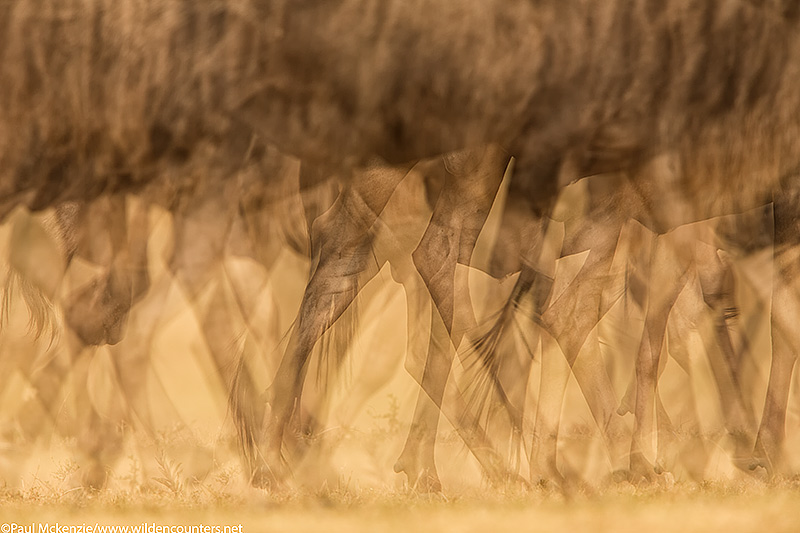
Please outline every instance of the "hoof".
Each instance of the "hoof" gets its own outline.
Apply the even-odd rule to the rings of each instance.
[[[261,465],[253,469],[250,478],[250,482],[253,487],[273,492],[284,490],[287,488],[287,476],[283,469],[273,469],[266,465]]]
[[[105,467],[99,462],[93,461],[85,468],[80,477],[80,483],[84,488],[94,490],[100,490],[105,486],[108,479],[108,473]]]
[[[441,482],[436,471],[435,466],[423,467],[409,465],[401,458],[394,464],[394,471],[397,473],[402,473],[406,474],[409,488],[418,492],[425,493],[440,493],[442,490]]]
[[[657,480],[660,473],[655,466],[654,466],[646,459],[642,453],[638,452],[633,452],[630,457],[630,469],[628,475],[628,481],[633,484],[646,483],[655,483]]]
[[[539,460],[532,459],[531,464],[530,478],[532,486],[537,486],[544,489],[549,489],[554,487],[560,490],[567,486],[567,480],[558,469],[554,457],[549,458],[543,458]]]
[[[620,484],[629,481],[630,474],[627,470],[619,469],[613,471],[611,475],[611,479],[612,483],[616,484]]]

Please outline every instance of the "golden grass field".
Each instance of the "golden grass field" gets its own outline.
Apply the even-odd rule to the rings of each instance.
[[[92,494],[64,494],[60,499],[32,492],[3,494],[0,522],[20,524],[58,522],[63,525],[88,523],[137,525],[144,522],[166,525],[180,524],[233,525],[242,524],[242,532],[307,531],[346,532],[353,531],[441,531],[445,532],[526,531],[701,532],[791,532],[800,530],[800,488],[796,483],[770,487],[754,484],[687,486],[677,485],[668,491],[659,489],[638,490],[631,487],[609,491],[601,495],[577,494],[568,499],[546,491],[490,490],[471,491],[454,497],[422,495],[408,492],[348,491],[322,490],[313,493],[276,496],[250,492],[216,499],[201,491],[174,495],[164,493],[118,494],[107,492]]]

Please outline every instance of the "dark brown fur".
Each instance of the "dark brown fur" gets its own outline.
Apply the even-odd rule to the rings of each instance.
[[[328,2],[261,0],[208,4],[146,0],[135,4],[85,0],[10,3],[0,10],[0,169],[4,212],[19,202],[40,209],[59,199],[96,196],[100,191],[133,187],[206,150],[232,166],[247,149],[253,128],[287,152],[338,166],[361,163],[375,155],[398,162],[488,142],[499,142],[517,157],[531,196],[551,189],[552,176],[536,176],[544,159],[573,147],[590,153],[607,167],[626,167],[648,153],[677,150],[692,170],[682,188],[706,192],[699,201],[705,210],[730,210],[796,166],[800,95],[794,83],[800,73],[800,32],[790,8],[745,1],[671,0],[658,4],[641,0],[595,1],[503,0],[456,2],[418,0],[381,5],[373,0],[342,0]],[[737,202],[721,193],[737,190]]]

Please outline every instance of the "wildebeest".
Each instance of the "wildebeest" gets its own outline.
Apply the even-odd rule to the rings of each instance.
[[[350,172],[378,158],[402,165],[422,157],[495,143],[516,158],[515,178],[522,201],[537,217],[549,214],[559,187],[557,172],[570,153],[579,155],[583,171],[635,169],[660,154],[675,154],[681,170],[673,183],[657,183],[638,171],[635,184],[670,202],[670,191],[681,190],[696,212],[709,216],[742,211],[796,168],[800,95],[794,86],[800,68],[797,11],[790,3],[775,2],[671,0],[656,4],[645,1],[468,1],[423,0],[377,4],[368,0],[341,0],[334,2],[256,0],[199,6],[153,0],[135,5],[79,0],[69,4],[54,2],[9,4],[0,9],[0,167],[1,215],[20,203],[36,210],[69,199],[91,200],[102,192],[134,189],[151,180],[163,180],[198,153],[213,151],[224,175],[244,158],[254,130],[286,152],[331,169],[350,187],[370,174]],[[288,420],[293,400],[278,393],[268,407],[271,421]],[[270,390],[280,391],[302,375],[302,363],[290,365]],[[273,429],[266,460],[279,469],[280,430]],[[319,246],[335,255],[344,250],[326,231]]]

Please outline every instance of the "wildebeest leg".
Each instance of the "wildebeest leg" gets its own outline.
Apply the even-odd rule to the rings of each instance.
[[[445,178],[441,161],[420,163],[405,179],[403,183],[396,191],[392,201],[379,219],[380,230],[373,245],[378,261],[388,260],[394,280],[401,284],[405,293],[407,320],[407,338],[405,368],[418,384],[422,384],[429,350],[451,350],[451,343],[442,319],[432,306],[432,301],[423,281],[413,262],[412,253],[427,228],[431,213],[431,203],[435,203]],[[421,388],[418,393],[414,416],[404,448],[394,466],[395,472],[405,472],[410,487],[423,491],[439,491],[441,487],[433,456],[440,409]]]
[[[547,334],[541,336],[542,353],[540,383],[536,408],[534,432],[532,440],[530,456],[530,482],[539,483],[554,482],[560,487],[565,487],[566,481],[557,467],[557,448],[564,394],[570,374],[570,367],[562,356],[552,352],[560,350],[555,340]]]
[[[423,162],[411,172],[396,191],[392,201],[379,219],[380,228],[373,246],[379,261],[388,260],[393,279],[402,285],[406,300],[407,334],[405,368],[418,385],[422,382],[429,350],[450,350],[450,339],[441,319],[433,308],[431,299],[413,262],[412,253],[425,231],[431,215],[430,206],[432,195],[434,203],[439,194],[429,194],[443,184],[444,176],[439,171],[441,162]],[[424,491],[438,491],[442,487],[435,467],[433,454],[439,417],[439,408],[424,391],[420,390],[405,446],[394,466],[395,472],[405,472],[410,487]],[[444,346],[434,346],[434,343],[444,343]]]
[[[669,317],[667,328],[667,354],[683,369],[687,376],[691,378],[694,364],[692,359],[698,356],[688,343],[690,332],[697,330],[697,320],[705,310],[705,306],[693,283],[690,291],[683,291]],[[689,441],[682,446],[679,458],[691,477],[698,482],[704,480],[705,471],[709,458],[698,416],[698,399],[692,386],[687,386],[684,391],[687,408],[681,420],[681,426],[685,434],[689,435]],[[630,384],[631,404],[635,397],[635,378]],[[661,445],[659,451],[659,461],[666,463]],[[659,433],[659,443],[665,434]],[[666,362],[661,366],[660,373],[666,366]]]
[[[265,258],[274,261],[275,253],[269,255],[268,248],[274,244],[282,246],[284,242],[300,255],[311,256],[311,228],[315,220],[330,209],[340,194],[340,182],[313,165],[301,164],[298,172],[294,172],[282,184],[287,193],[292,188],[294,193],[269,206],[255,201],[254,209],[246,209],[247,244],[240,247],[244,253],[258,259],[263,265]],[[261,391],[256,392],[256,386],[245,365],[240,363],[231,394],[231,407],[250,473],[262,476],[263,464],[257,455],[258,427],[264,419],[264,406],[259,404]],[[295,427],[287,437],[297,434],[308,435],[316,433],[318,420],[326,415],[325,384],[342,363],[342,359],[350,340],[348,327],[343,334],[332,330],[333,351],[327,345],[321,346],[325,360],[319,361],[324,364],[319,369],[317,384],[322,390],[309,401],[304,399],[303,411],[295,418],[303,427]],[[357,397],[364,398],[373,392],[362,386],[360,382],[354,394],[349,394],[346,402],[350,413],[361,407]],[[402,221],[396,228],[394,219],[389,226],[405,233],[410,221],[419,224],[415,217],[408,217],[403,210]],[[292,447],[295,460],[307,449],[301,440],[283,444]],[[258,190],[263,185],[255,184],[253,199],[270,192]],[[348,415],[339,410],[337,418],[346,424]],[[373,382],[381,380],[370,371],[365,371]],[[395,200],[398,195],[394,192],[390,205],[404,204]],[[384,263],[376,250],[375,257],[379,267]],[[254,296],[238,293],[237,298],[246,300]],[[414,244],[419,239],[422,229],[415,233]],[[377,238],[379,244],[393,240]],[[322,314],[315,319],[323,321],[328,319]],[[406,246],[405,256],[410,256],[410,247]],[[377,227],[387,213],[375,222]],[[236,285],[241,286],[250,280],[243,280]],[[394,213],[398,209],[390,207],[388,211]],[[378,365],[388,367],[381,361]]]
[[[422,295],[424,288],[420,282],[415,290],[412,281],[405,281],[405,285],[408,304],[409,332],[411,336],[412,321],[419,322],[421,316],[429,315],[430,326],[429,343],[426,349],[421,349],[420,353],[428,353],[424,363],[422,376],[416,377],[422,388],[418,393],[415,408],[404,447],[394,466],[394,472],[406,474],[409,487],[424,492],[439,492],[442,487],[435,464],[434,453],[441,404],[444,394],[444,384],[437,383],[431,384],[431,374],[436,373],[449,375],[450,368],[435,368],[434,363],[452,360],[450,341],[447,330],[434,307],[423,301]],[[407,361],[406,366],[413,375],[417,375]],[[436,357],[436,353],[445,353],[448,355]],[[413,349],[413,342],[409,342],[409,347]],[[433,399],[438,397],[438,403]]]
[[[798,286],[800,258],[800,248],[795,245],[789,246],[784,245],[775,252],[774,262],[773,295],[771,319],[772,347],[773,351],[767,391],[761,422],[758,431],[755,447],[756,464],[751,466],[762,465],[772,475],[787,473],[787,466],[784,454],[786,415],[792,376],[800,348],[797,337],[796,317],[800,315],[800,303]]]
[[[468,368],[478,372],[474,377],[468,374],[470,403],[491,422],[505,423],[502,419],[491,418],[492,412],[498,405],[510,421],[511,438],[509,444],[510,472],[518,471],[520,453],[523,447],[523,416],[528,390],[528,381],[535,352],[539,344],[539,321],[549,299],[552,286],[555,260],[561,244],[546,238],[550,221],[547,217],[534,213],[525,180],[509,172],[509,182],[501,219],[487,271],[494,278],[504,278],[515,273],[519,273],[508,298],[496,314],[470,336],[470,347],[460,356]],[[526,176],[522,168],[521,175]]]
[[[657,382],[662,377],[667,365],[667,356],[673,357],[690,378],[694,365],[685,341],[688,333],[696,328],[700,318],[708,312],[708,302],[703,299],[702,283],[698,274],[697,284],[692,280],[683,285],[682,293],[669,315],[667,326],[667,350],[659,360]],[[720,331],[718,322],[713,335],[703,335],[702,339],[713,376],[718,388],[724,426],[735,439],[744,435],[746,416],[742,403],[742,397],[732,375],[732,370],[724,353],[725,347],[721,342],[726,341],[732,351],[727,329]],[[666,468],[673,463],[675,449],[670,449],[670,444],[675,442],[675,430],[663,405],[660,394],[656,393],[657,447],[656,465]],[[708,456],[701,451],[704,447],[703,441],[694,437],[694,451],[683,445],[681,454],[688,460],[687,467],[695,478],[701,479]],[[683,424],[693,424],[696,429],[689,434],[699,435],[700,428],[691,418],[697,419],[697,410]],[[704,264],[695,269],[704,271],[702,275],[710,275],[712,268]],[[721,319],[721,311],[712,308],[714,321]],[[694,256],[699,262],[706,261],[700,252]],[[637,384],[635,379],[631,385],[635,397]],[[716,257],[716,247],[708,246],[709,250]],[[697,243],[698,249],[708,245]],[[742,451],[737,448],[736,459]],[[720,338],[724,332],[726,339]],[[693,452],[687,456],[684,452]]]
[[[339,193],[338,180],[310,165],[301,165],[299,161],[285,156],[268,146],[266,152],[255,161],[257,172],[240,175],[242,192],[232,199],[238,206],[237,213],[230,212],[226,216],[233,216],[231,235],[224,247],[226,256],[248,257],[258,262],[269,277],[282,252],[288,249],[310,260],[310,236],[312,222],[332,205]],[[263,269],[240,268],[220,258],[221,273],[232,293],[217,282],[214,297],[221,302],[234,300],[236,309],[229,310],[243,318],[236,325],[240,331],[235,330],[230,316],[214,318],[218,313],[228,314],[223,306],[211,304],[195,311],[203,322],[208,324],[207,331],[216,332],[208,344],[221,378],[229,391],[229,405],[248,471],[256,468],[255,445],[264,416],[263,385],[259,385],[246,360],[251,347],[266,346],[274,341],[263,328],[253,323],[253,313],[262,302],[265,277]],[[230,364],[230,340],[244,330],[247,341],[241,346],[242,352],[235,367]]]
[[[713,312],[715,337],[721,356],[712,348],[709,352],[711,367],[719,390],[722,409],[726,430],[734,442],[734,464],[741,467],[745,466],[743,460],[749,464],[756,432],[756,421],[752,407],[747,400],[742,386],[739,367],[742,355],[734,348],[728,323],[737,318],[738,313],[735,298],[735,280],[731,265],[721,259],[717,251],[717,247],[707,243],[698,242],[695,253],[697,270],[704,301]]]
[[[406,473],[410,485],[426,490],[437,490],[441,489],[434,463],[434,444],[439,415],[452,362],[450,343],[457,349],[465,332],[475,326],[466,272],[457,268],[458,264],[469,266],[475,245],[498,190],[510,158],[499,146],[489,146],[481,150],[459,152],[444,157],[444,183],[434,208],[431,220],[413,256],[414,263],[434,302],[436,310],[432,310],[430,345],[421,381],[422,391],[419,395],[409,435],[403,451],[395,466],[395,471]],[[496,472],[488,471],[489,475],[496,476]],[[494,464],[483,467],[494,469]]]
[[[342,365],[350,343],[357,327],[357,318],[345,317],[338,327],[326,332],[328,338],[319,347],[320,357],[318,361],[316,385],[319,392],[310,400],[297,405],[303,410],[295,413],[295,420],[302,426],[294,428],[293,434],[310,436],[317,433],[319,424],[318,418],[323,415],[327,398],[325,392],[328,381],[335,378]],[[338,180],[326,173],[322,168],[307,164],[301,164],[299,176],[299,184],[306,239],[305,249],[309,259],[314,260],[314,253],[311,235],[314,222],[334,205],[341,192],[341,185]],[[370,246],[374,241],[376,226],[370,230]],[[376,264],[370,276],[379,270],[382,264]],[[320,315],[317,320],[325,320],[324,316]],[[369,280],[363,279],[364,284]]]
[[[266,392],[265,433],[259,449],[259,465],[254,473],[253,483],[270,486],[284,481],[287,475],[281,454],[284,430],[298,407],[309,356],[315,344],[347,308],[357,295],[359,288],[359,275],[366,269],[371,258],[370,249],[372,227],[396,187],[406,174],[407,169],[393,169],[379,168],[358,173],[347,184],[332,207],[316,220],[312,227],[312,273],[303,298],[297,320],[294,326],[283,358],[271,385]]]
[[[510,295],[497,315],[492,318],[488,329],[472,340],[468,356],[476,358],[477,377],[473,379],[470,394],[481,410],[490,396],[496,396],[509,416],[514,436],[512,446],[518,449],[523,422],[523,412],[534,349],[539,343],[536,328],[551,292],[556,256],[544,245],[549,221],[546,215],[554,202],[553,193],[548,185],[558,172],[561,164],[560,156],[545,158],[531,166],[515,165],[510,181],[508,194],[497,241],[493,250],[489,273],[495,277],[504,277],[517,270],[521,270]],[[545,409],[553,403],[543,399],[542,395],[560,404],[560,394],[549,394],[558,379],[552,379],[543,384],[537,409],[537,420],[544,424],[548,415],[561,409]],[[556,434],[559,417],[555,417],[555,430],[544,430],[534,435],[533,452],[535,458],[541,448],[537,440],[540,433]],[[518,339],[525,345],[518,353],[507,353],[511,350],[518,351]],[[510,383],[504,380],[511,375],[513,379]],[[532,472],[538,467],[531,465]],[[538,187],[538,180],[544,184]]]
[[[436,491],[441,487],[434,461],[434,451],[440,412],[451,422],[467,445],[487,472],[496,471],[496,462],[486,435],[478,426],[474,417],[470,417],[468,404],[455,386],[445,389],[442,403],[437,405],[423,388],[419,391],[414,414],[404,448],[395,465],[395,471],[406,473],[409,485],[417,490]],[[439,313],[433,308],[430,296],[408,252],[417,244],[418,239],[401,238],[395,241],[395,250],[381,250],[389,253],[393,277],[403,285],[407,304],[408,339],[405,366],[410,375],[422,386],[426,371],[431,375],[430,363],[443,362],[450,364],[452,355],[431,357],[431,353],[453,351],[452,343]],[[448,366],[438,370],[440,374],[450,370]],[[411,224],[404,224],[403,230],[407,230]],[[417,234],[424,232],[425,226]],[[432,387],[429,381],[425,386]]]
[[[534,356],[541,342],[543,354],[547,348],[547,341],[541,335],[541,324],[539,320],[551,295],[551,290],[554,279],[524,263],[511,294],[509,301],[501,312],[513,315],[508,319],[501,319],[494,325],[495,329],[501,321],[506,323],[500,327],[514,331],[505,331],[497,329],[481,341],[487,341],[502,354],[494,371],[493,385],[499,401],[495,404],[504,410],[510,424],[511,436],[509,440],[511,461],[510,468],[512,472],[518,472],[521,459],[520,454],[525,452],[524,425],[524,412],[528,398],[529,379],[534,360]],[[559,378],[548,371],[547,385],[543,382],[536,402],[537,421],[545,408],[547,391],[541,391],[559,382]],[[542,360],[542,372],[545,373],[546,359],[553,359],[543,355]],[[534,434],[534,446],[536,441]]]
[[[449,375],[452,359],[452,344],[440,315],[430,304],[430,299],[418,274],[415,269],[410,279],[402,280],[408,301],[409,331],[409,352],[406,359],[406,368],[422,388],[418,396],[414,415],[404,449],[395,465],[395,470],[405,472],[410,485],[418,490],[436,491],[441,487],[434,461],[435,440],[440,411],[449,420],[492,481],[500,481],[506,474],[506,470],[499,462],[499,458],[477,418],[457,387],[446,387],[447,380],[440,381],[432,378]],[[431,320],[427,349],[417,343],[423,339],[413,333],[411,323],[421,327],[427,316]],[[440,398],[440,403],[434,403],[434,398]]]
[[[690,264],[685,258],[677,257],[676,251],[691,249],[693,242],[672,245],[663,241],[663,237],[656,244],[655,250],[651,258],[647,307],[643,334],[635,364],[636,386],[636,397],[634,405],[634,426],[630,457],[631,479],[638,480],[642,478],[654,481],[656,473],[653,466],[656,460],[657,443],[656,410],[655,411],[660,356],[666,331],[669,313],[683,288]]]
[[[797,244],[800,233],[800,188],[795,177],[786,182],[774,198],[773,206],[774,236],[771,330],[773,350],[767,392],[755,447],[755,462],[751,467],[764,466],[771,475],[788,474],[784,451],[786,414],[792,377],[800,347],[798,340],[796,322],[800,308],[800,248]]]
[[[569,366],[558,364],[560,358],[555,358],[549,353],[554,347],[549,336],[540,336],[541,317],[551,296],[555,259],[543,248],[548,225],[546,218],[534,218],[528,215],[528,219],[517,217],[519,235],[526,234],[527,253],[520,255],[518,247],[516,257],[511,259],[522,267],[508,300],[486,334],[473,341],[473,348],[480,359],[481,371],[488,373],[488,378],[482,377],[476,391],[483,399],[491,392],[497,394],[509,417],[514,434],[512,454],[518,452],[520,433],[523,428],[523,412],[527,396],[528,381],[536,349],[541,339],[542,351],[541,383],[536,407],[535,426],[531,451],[531,479],[535,481],[541,477],[556,481],[561,485],[563,481],[555,466],[555,455],[547,455],[551,444],[554,451],[557,438],[563,392],[569,373]],[[494,267],[498,266],[499,257],[494,255]],[[566,367],[566,373],[559,372],[562,366]],[[510,223],[507,216],[503,223]]]
[[[583,266],[567,289],[548,307],[542,318],[547,330],[556,339],[578,383],[601,433],[609,454],[612,472],[624,470],[623,461],[625,454],[620,448],[620,435],[624,433],[623,421],[617,413],[616,396],[602,358],[598,339],[592,333],[606,310],[601,308],[618,235],[618,228],[598,228],[604,230],[597,233],[595,243],[591,248]],[[551,439],[548,454],[555,455],[555,439]],[[546,462],[540,458],[533,464]],[[554,430],[543,430],[550,433]],[[542,378],[547,379],[543,372]]]
[[[624,186],[615,175],[590,177],[583,181],[587,189],[589,212],[586,216],[567,220],[561,257],[588,251],[585,261],[572,281],[541,315],[541,323],[558,344],[582,391],[608,451],[611,469],[616,474],[625,470],[626,451],[622,449],[620,435],[626,433],[623,421],[616,412],[615,394],[601,354],[599,341],[595,329],[605,314],[622,294],[621,288],[614,292],[609,284],[617,273],[612,269],[620,233],[624,220],[618,212],[619,204],[631,198],[622,195]],[[532,478],[542,475],[556,480],[565,481],[555,468],[558,425],[552,424],[552,417],[541,416],[544,409],[554,409],[559,412],[566,382],[560,378],[551,383],[544,383],[549,377],[543,371],[541,390],[548,393],[549,397],[539,397],[546,402],[538,407],[535,436],[546,441],[533,446],[531,460]],[[543,367],[559,368],[555,361],[547,364],[544,358],[557,356],[551,351],[543,351]],[[545,467],[543,471],[536,472],[537,465]],[[559,383],[563,386],[556,392],[555,383]],[[550,422],[549,427],[542,424]]]
[[[676,299],[676,303],[669,312],[665,334],[666,348],[665,357],[659,357],[656,382],[660,379],[667,366],[667,356],[672,357],[690,377],[693,365],[690,349],[686,344],[687,333],[697,329],[697,320],[707,309],[695,279],[689,280],[687,272],[687,279],[683,282],[676,280],[674,290],[680,293]],[[664,408],[659,395],[655,393],[654,397],[657,423],[658,443],[657,457],[655,463],[660,466],[669,464],[666,444],[674,433],[668,414]],[[635,368],[618,411],[621,415],[634,412],[639,385]],[[693,453],[688,459],[691,464],[687,465],[692,476],[698,479],[702,479],[704,469],[708,458],[706,454]],[[696,408],[683,423],[694,437],[695,450],[703,450],[703,445],[697,420]],[[637,301],[646,309],[647,293],[651,288],[637,283]],[[718,350],[716,343],[710,342],[705,335],[702,340],[706,342],[707,350]],[[690,389],[686,392],[690,399],[690,403],[695,404]]]
[[[430,222],[413,256],[414,263],[428,289],[447,330],[457,346],[466,331],[474,327],[475,322],[468,291],[457,294],[455,289],[466,289],[469,284],[456,265],[469,266],[474,248],[498,190],[509,161],[509,155],[499,146],[494,145],[478,150],[468,150],[444,156],[444,184],[434,208]]]
[[[376,222],[376,234],[372,246],[378,265],[383,266],[388,262],[392,279],[402,286],[405,297],[407,324],[405,334],[407,339],[406,346],[401,348],[405,354],[405,364],[410,375],[418,382],[421,378],[425,362],[427,331],[427,324],[431,318],[430,299],[410,256],[425,230],[431,214],[430,197],[436,198],[438,194],[429,194],[430,190],[441,184],[431,182],[431,174],[419,171],[430,165],[422,164],[411,171],[393,193],[392,198]],[[387,383],[399,364],[403,363],[402,359],[393,360],[382,356],[380,361],[365,361],[353,388],[349,389],[343,404],[337,407],[335,417],[343,426],[349,424],[356,412],[364,407],[366,399]],[[374,316],[369,312],[382,302],[374,302],[364,309],[362,316]],[[385,346],[385,339],[375,339],[375,343]],[[396,294],[388,301],[393,301],[402,294]]]

